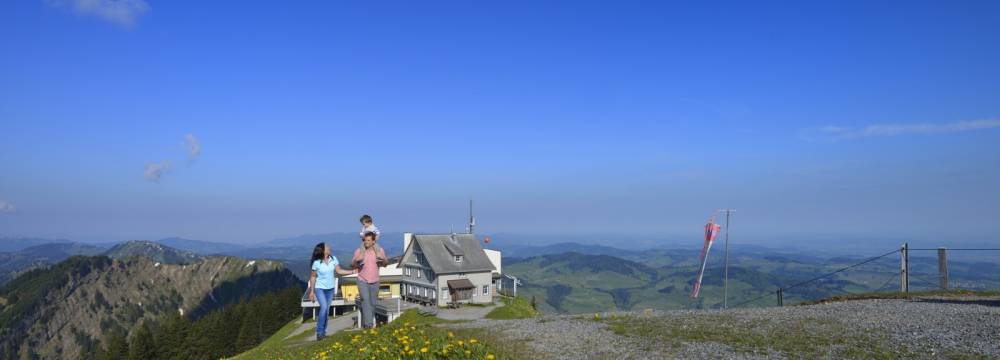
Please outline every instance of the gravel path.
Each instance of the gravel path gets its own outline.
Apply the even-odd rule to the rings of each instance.
[[[478,306],[465,306],[455,309],[437,309],[436,317],[447,320],[472,320],[481,319],[502,304],[500,305]]]
[[[1000,358],[1000,297],[923,297],[910,299],[874,300],[857,300],[815,305],[756,309],[623,312],[601,314],[601,321],[594,321],[593,315],[555,316],[516,320],[481,320],[447,326],[459,328],[478,328],[505,339],[525,343],[540,358],[563,359],[633,359],[664,358],[706,359],[857,358],[881,357],[900,358],[948,358],[953,357]]]
[[[354,327],[354,321],[353,317],[358,315],[356,310],[336,317],[330,317],[327,323],[326,334],[327,336],[332,335],[341,330],[350,329]],[[310,341],[315,341],[316,322],[309,322],[301,324],[287,336],[284,338],[287,340],[295,337],[307,331],[308,331],[314,334],[307,339]]]

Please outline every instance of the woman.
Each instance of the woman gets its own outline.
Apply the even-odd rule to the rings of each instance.
[[[326,328],[330,303],[336,290],[335,274],[346,275],[357,273],[357,270],[346,270],[340,267],[337,258],[331,255],[330,249],[323,241],[315,246],[311,259],[311,267],[312,271],[310,276],[308,292],[310,301],[319,301],[320,308],[317,320],[316,333],[317,340],[322,340],[326,334]]]
[[[352,261],[352,267],[358,270],[357,283],[360,299],[361,297],[361,324],[363,328],[370,328],[374,326],[374,310],[377,299],[379,287],[379,267],[386,266],[387,262],[385,255],[384,249],[375,246],[376,236],[375,232],[366,232],[363,236],[363,248],[356,249]]]

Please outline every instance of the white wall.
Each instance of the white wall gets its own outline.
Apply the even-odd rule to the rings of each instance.
[[[502,261],[502,253],[499,251],[488,249],[484,249],[485,253],[495,268],[495,273],[502,273],[501,263]]]
[[[414,233],[404,233],[403,236],[403,254],[405,254],[408,247],[412,240],[413,234]]]

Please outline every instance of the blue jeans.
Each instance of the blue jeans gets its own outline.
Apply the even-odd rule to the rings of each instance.
[[[326,333],[326,329],[330,304],[334,295],[335,289],[324,289],[316,288],[315,291],[316,298],[319,303],[320,308],[318,313],[316,329],[317,335],[317,339],[324,337]]]

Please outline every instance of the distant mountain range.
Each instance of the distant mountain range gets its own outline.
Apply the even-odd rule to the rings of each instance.
[[[204,255],[229,254],[248,248],[244,245],[195,240],[174,237],[157,240],[154,242],[177,249],[199,254]]]
[[[19,251],[31,247],[45,244],[56,243],[70,243],[71,241],[63,239],[53,239],[31,238],[0,238],[0,252],[10,252]]]
[[[268,242],[258,247],[287,248],[309,249],[306,251],[311,251],[314,246],[320,242],[326,242],[329,246],[342,251],[349,249],[355,249],[360,245],[360,241],[358,233],[348,233],[309,234],[301,235],[296,237],[276,239]],[[403,233],[393,233],[385,232],[380,235],[379,240],[379,245],[386,249],[387,254],[394,254],[398,255],[402,253]]]
[[[633,256],[639,253],[638,251],[621,249],[602,245],[583,244],[570,242],[565,242],[547,245],[496,245],[492,246],[488,245],[485,247],[502,251],[505,257],[515,257],[520,258],[573,252],[592,255],[608,255],[622,257]]]
[[[86,244],[63,242],[36,245],[11,252],[0,252],[0,286],[23,273],[38,268],[43,268],[64,260],[74,255],[96,255],[102,253],[105,249]]]

